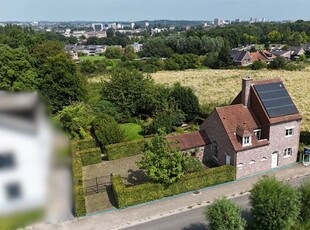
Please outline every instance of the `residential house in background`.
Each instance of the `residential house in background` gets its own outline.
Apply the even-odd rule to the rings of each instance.
[[[252,52],[250,53],[251,57],[253,60],[253,62],[259,60],[264,62],[269,63],[275,58],[276,58],[276,56],[270,52],[266,50],[262,50],[260,51]]]
[[[276,56],[279,57],[283,57],[289,60],[291,59],[291,51],[287,50],[274,49],[276,50],[272,50],[271,53]]]
[[[305,52],[305,51],[303,47],[301,46],[291,46],[286,50],[289,50],[291,53],[291,59],[293,60],[297,60],[299,57],[300,56],[306,53]]]
[[[253,60],[249,52],[247,51],[245,51],[231,50],[230,54],[232,59],[233,59],[234,65],[239,66],[247,66],[252,64],[253,62]]]

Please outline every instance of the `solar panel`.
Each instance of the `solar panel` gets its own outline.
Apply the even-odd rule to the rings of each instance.
[[[260,85],[254,85],[254,87],[268,114],[270,118],[287,115],[299,113],[287,91],[284,86],[282,82],[278,82],[276,83],[272,83]]]

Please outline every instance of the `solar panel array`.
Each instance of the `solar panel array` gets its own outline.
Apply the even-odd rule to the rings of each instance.
[[[266,110],[270,118],[287,115],[299,113],[287,91],[284,86],[282,82],[278,82],[276,83],[272,83],[260,85],[254,85],[254,87]]]

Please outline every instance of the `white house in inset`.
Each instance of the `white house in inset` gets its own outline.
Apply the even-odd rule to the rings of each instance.
[[[4,91],[0,91],[0,183],[0,215],[8,214],[13,212],[24,211],[45,206],[48,193],[48,179],[50,168],[50,160],[52,147],[52,134],[47,117],[44,113],[44,106],[40,101],[37,93],[24,93],[12,94]]]

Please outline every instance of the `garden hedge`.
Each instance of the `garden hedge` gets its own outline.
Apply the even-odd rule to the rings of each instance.
[[[73,179],[74,187],[74,203],[75,215],[78,217],[86,215],[85,197],[83,185],[83,179],[82,164],[80,155],[78,150],[79,148],[79,142],[75,142],[71,144],[72,148],[72,167],[73,175],[74,181]]]
[[[101,149],[99,147],[95,147],[97,148],[94,148],[83,150],[79,152],[81,159],[82,165],[85,166],[100,163],[102,162],[101,153]]]
[[[186,175],[178,181],[168,186],[162,184],[156,183],[147,183],[139,185],[131,186],[126,186],[120,176],[112,176],[112,186],[115,197],[119,208],[122,208],[141,203],[163,198],[164,197],[171,196],[199,189],[206,187],[212,186],[235,180],[235,167],[230,165],[226,165],[214,168],[213,168],[199,172]]]
[[[150,140],[151,139],[142,139],[140,140],[135,140],[127,142],[114,144],[108,145],[105,147],[108,159],[108,160],[112,160],[119,159],[135,155],[137,155],[143,152],[144,148],[146,142]]]
[[[75,145],[77,145],[79,151],[85,150],[88,149],[97,147],[96,144],[95,140],[93,139],[86,139],[84,140],[80,140],[75,142]]]

